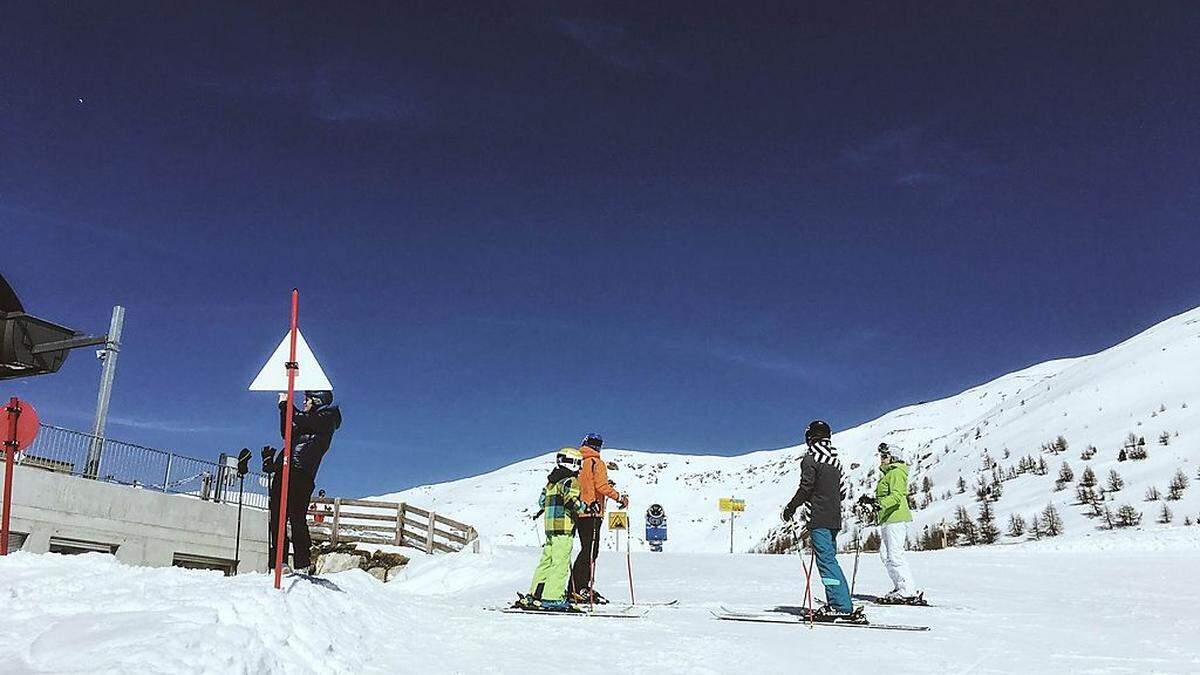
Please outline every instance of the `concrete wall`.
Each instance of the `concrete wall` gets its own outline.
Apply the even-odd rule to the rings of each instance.
[[[237,504],[218,504],[183,495],[175,495],[101,482],[35,468],[16,466],[11,531],[29,534],[21,550],[39,553],[47,552],[52,536],[118,545],[115,557],[128,565],[171,566],[176,553],[233,560],[237,514]],[[267,567],[267,514],[262,510],[243,508],[239,571],[265,571]]]

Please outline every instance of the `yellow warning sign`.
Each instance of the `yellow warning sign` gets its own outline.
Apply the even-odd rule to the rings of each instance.
[[[741,499],[727,498],[719,498],[719,510],[722,512],[745,512],[745,501]]]
[[[611,530],[627,530],[629,526],[628,514],[624,511],[614,511],[608,513],[608,528]]]

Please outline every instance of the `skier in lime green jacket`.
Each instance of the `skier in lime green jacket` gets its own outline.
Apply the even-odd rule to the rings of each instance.
[[[898,449],[891,448],[885,443],[881,443],[878,450],[881,476],[875,492],[876,522],[880,529],[880,552],[886,569],[894,585],[893,589],[884,599],[895,601],[919,598],[911,569],[906,559],[905,552],[908,524],[912,519],[908,501],[908,469]]]

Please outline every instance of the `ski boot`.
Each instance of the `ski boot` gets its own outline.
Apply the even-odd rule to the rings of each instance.
[[[823,605],[812,614],[813,621],[831,623],[840,623],[867,624],[868,622],[862,607],[856,607],[850,612],[846,612],[836,609],[829,605]]]
[[[588,589],[584,588],[571,594],[570,601],[574,604],[580,605],[597,604],[602,605],[610,602],[594,589]]]

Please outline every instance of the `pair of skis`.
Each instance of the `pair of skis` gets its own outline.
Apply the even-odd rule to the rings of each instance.
[[[915,625],[823,620],[810,620],[810,609],[806,607],[779,607],[771,611],[749,611],[737,610],[721,607],[720,610],[710,610],[714,617],[720,620],[756,623],[820,626],[829,626],[883,630],[917,632],[929,631],[929,627]]]
[[[678,599],[660,602],[641,603],[634,605],[621,605],[615,607],[611,605],[598,605],[589,609],[587,605],[572,605],[570,610],[531,609],[511,606],[495,607],[485,607],[485,610],[511,614],[550,615],[601,618],[640,618],[646,615],[651,608],[660,607],[673,607],[679,604]]]

